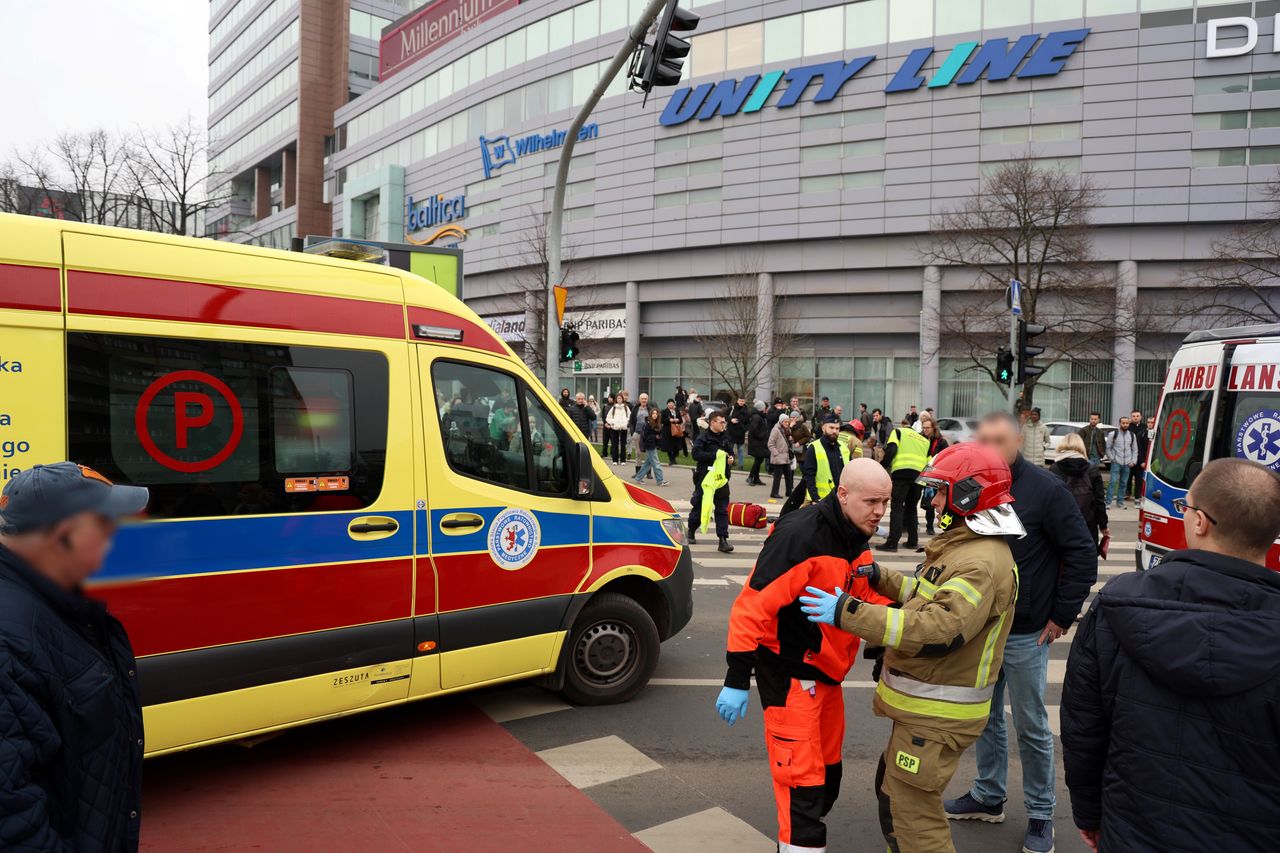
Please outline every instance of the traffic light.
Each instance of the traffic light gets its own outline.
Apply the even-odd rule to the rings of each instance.
[[[1014,366],[1014,354],[1004,347],[1000,347],[997,352],[997,381],[1001,384],[1008,386],[1012,383]]]
[[[575,360],[578,356],[579,352],[579,344],[580,334],[569,328],[561,328],[560,335],[560,355],[559,360],[561,363]]]
[[[1046,327],[1040,324],[1030,323],[1024,320],[1018,320],[1018,351],[1017,380],[1018,384],[1023,384],[1030,377],[1038,376],[1044,372],[1044,368],[1031,364],[1031,360],[1045,351],[1045,347],[1032,345],[1028,343],[1031,339],[1042,334],[1046,331]]]
[[[674,32],[691,32],[696,28],[700,20],[699,16],[678,6],[678,0],[668,0],[660,20],[653,45],[642,45],[638,58],[638,74],[633,75],[632,87],[648,93],[654,86],[674,86],[680,82],[685,57],[690,53],[690,41],[670,34]]]

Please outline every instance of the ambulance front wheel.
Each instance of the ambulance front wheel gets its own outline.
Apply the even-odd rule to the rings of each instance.
[[[659,632],[652,618],[638,602],[621,594],[607,592],[597,594],[581,612],[568,639],[565,679],[562,694],[575,704],[592,705],[614,704],[628,701],[648,682],[657,664],[660,650]]]

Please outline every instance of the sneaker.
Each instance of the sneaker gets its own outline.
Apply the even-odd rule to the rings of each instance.
[[[670,485],[669,481],[663,481],[659,483],[658,484],[659,487],[666,487]]]
[[[1005,819],[1002,803],[996,806],[986,806],[977,801],[971,793],[967,793],[956,799],[945,800],[944,807],[947,818],[953,820],[977,820],[990,823],[1002,823]]]
[[[1030,819],[1022,847],[1023,853],[1054,853],[1054,832],[1052,820]]]

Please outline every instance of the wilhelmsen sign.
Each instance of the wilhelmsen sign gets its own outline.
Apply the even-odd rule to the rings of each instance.
[[[922,71],[936,50],[932,47],[916,48],[905,58],[884,90],[889,93],[914,91],[923,86],[931,89],[952,85],[969,85],[983,78],[994,82],[1015,76],[1021,79],[1056,75],[1089,33],[1089,28],[1053,32],[1043,37],[1031,33],[1011,44],[1008,38],[996,38],[981,42],[964,42],[953,46],[935,73],[927,77]],[[784,109],[796,105],[814,83],[812,102],[829,102],[838,96],[846,83],[877,59],[873,54],[844,60],[802,66],[785,71],[774,71],[678,89],[667,103],[659,119],[664,126],[676,126],[696,117],[700,120],[760,111],[782,83],[783,87],[774,107]]]

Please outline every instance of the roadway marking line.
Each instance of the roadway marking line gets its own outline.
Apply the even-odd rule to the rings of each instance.
[[[656,853],[768,853],[777,849],[776,842],[722,808],[715,807],[634,833],[634,837]]]
[[[723,576],[727,581],[741,585],[745,585],[748,579],[749,575],[725,575]]]
[[[696,586],[728,586],[731,584],[728,580],[721,578],[695,578],[692,583]]]
[[[570,709],[570,705],[560,700],[553,694],[538,686],[500,691],[473,697],[473,703],[490,717],[494,722],[503,723]]]
[[[582,789],[661,769],[660,765],[616,735],[611,735],[595,739],[539,751],[535,753],[557,772],[577,788]]]

